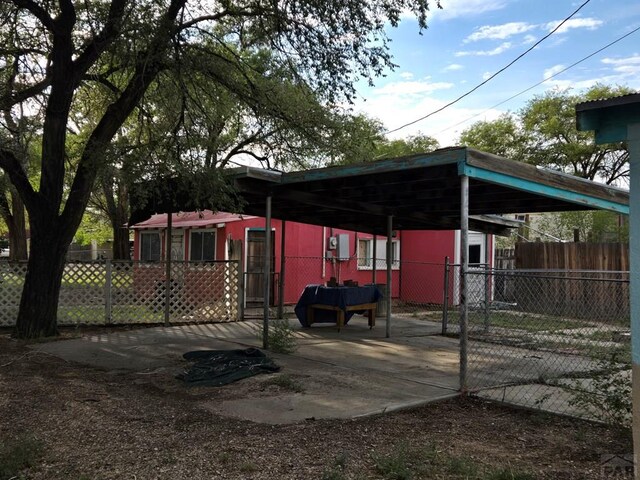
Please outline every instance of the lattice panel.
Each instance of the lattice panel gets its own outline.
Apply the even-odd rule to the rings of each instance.
[[[170,309],[170,318],[172,323],[187,322],[235,321],[238,316],[238,296],[239,292],[237,263],[200,263],[196,262],[186,263],[172,263],[172,279]]]
[[[110,278],[110,296],[108,300],[108,310],[110,310],[110,322],[114,324],[153,323],[160,323],[164,321],[164,286],[165,272],[164,265],[159,263],[119,262],[115,261],[111,263]]]
[[[101,325],[105,323],[105,293],[108,287],[106,283],[106,266],[104,262],[84,262],[80,263],[69,263],[65,265],[59,299],[58,314],[58,324],[63,326],[83,324],[90,325]]]
[[[58,325],[151,324],[164,323],[166,272],[164,263],[108,262],[82,262],[70,263],[65,266],[59,298]],[[238,319],[238,303],[240,288],[237,262],[195,263],[172,263],[170,299],[170,319],[171,323],[233,321]],[[14,326],[16,320],[27,267],[26,263],[4,262],[0,263],[0,326]]]
[[[16,320],[27,267],[26,263],[16,262],[0,261],[0,326],[11,326],[15,325]]]

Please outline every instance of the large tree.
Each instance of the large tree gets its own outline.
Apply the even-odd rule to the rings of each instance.
[[[628,87],[596,85],[580,93],[574,93],[570,90],[550,90],[529,100],[517,114],[506,114],[493,121],[483,121],[475,123],[461,134],[460,143],[509,158],[565,172],[573,175],[614,185],[623,184],[628,177],[628,153],[624,144],[620,143],[596,145],[593,132],[577,132],[575,120],[575,105],[581,102],[618,96],[632,92]]]
[[[107,152],[128,118],[134,113],[154,115],[137,109],[165,72],[177,72],[178,78],[197,72],[222,86],[257,115],[278,110],[276,102],[282,71],[295,80],[301,91],[312,90],[324,101],[335,104],[353,99],[353,83],[359,76],[370,79],[392,66],[385,33],[388,24],[396,26],[406,10],[416,14],[420,28],[426,27],[429,0],[341,1],[295,0],[197,1],[183,0],[10,0],[0,3],[0,36],[3,58],[0,68],[3,74],[10,70],[18,72],[0,86],[0,109],[17,121],[28,116],[36,125],[39,137],[37,182],[32,182],[14,145],[0,134],[0,164],[27,209],[31,233],[31,252],[15,332],[20,337],[55,335],[58,299],[66,253],[89,200],[97,175],[113,161]],[[79,115],[79,102],[87,102],[96,83],[112,90],[112,100],[96,115]],[[279,62],[279,69],[260,71],[243,54],[266,48]],[[165,132],[168,137],[182,134],[180,129]],[[281,116],[283,122],[296,122],[296,118]]]

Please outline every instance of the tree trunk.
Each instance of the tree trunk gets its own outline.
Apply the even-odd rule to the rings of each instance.
[[[128,219],[126,218],[120,218],[116,217],[112,222],[113,230],[113,260],[130,260],[130,253],[129,232],[125,225]]]
[[[53,222],[49,222],[48,228],[33,229],[35,223],[31,222],[31,252],[28,262],[28,267],[22,294],[18,316],[14,332],[14,336],[18,338],[33,338],[53,336],[57,334],[57,313],[61,283],[68,247],[68,243],[62,240],[68,236],[60,233]]]
[[[25,215],[25,211],[23,201],[13,188],[11,192],[12,200],[12,206],[11,225],[8,225],[9,235],[10,261],[22,261],[27,260],[28,253],[27,250],[27,241]]]

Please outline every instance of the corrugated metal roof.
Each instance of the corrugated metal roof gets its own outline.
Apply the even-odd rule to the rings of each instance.
[[[575,106],[577,112],[599,108],[625,105],[640,102],[640,93],[633,93],[619,96],[605,99],[598,99],[579,103]]]
[[[198,212],[186,212],[174,213],[172,216],[172,228],[202,227],[212,227],[218,224],[234,222],[246,219],[257,218],[253,216],[236,214],[225,212],[213,212],[209,210],[205,210]],[[138,229],[154,229],[167,227],[167,214],[156,214],[151,216],[148,220],[133,225],[129,228]]]

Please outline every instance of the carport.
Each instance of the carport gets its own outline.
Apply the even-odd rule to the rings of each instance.
[[[502,234],[515,224],[499,216],[505,214],[603,209],[623,214],[629,214],[629,195],[626,191],[568,175],[517,162],[465,147],[455,147],[424,154],[359,164],[285,173],[247,167],[234,170],[235,185],[245,201],[244,213],[266,217],[265,231],[270,231],[272,218],[364,232],[392,237],[393,230],[461,230],[460,257],[460,389],[467,390],[467,348],[468,286],[465,278],[468,268],[468,236],[470,230]],[[391,242],[387,241],[387,268],[386,337],[391,335]],[[269,256],[265,256],[263,331],[266,343],[269,324]],[[267,252],[270,248],[270,236],[266,234]]]

